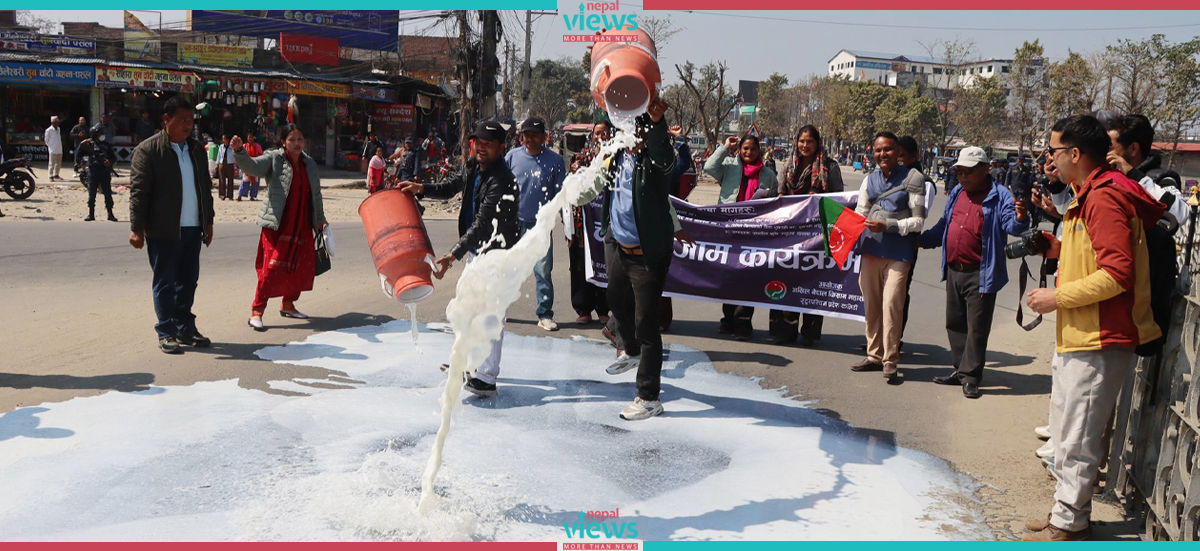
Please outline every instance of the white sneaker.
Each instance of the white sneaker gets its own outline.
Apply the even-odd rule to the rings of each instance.
[[[1052,441],[1048,441],[1035,451],[1036,456],[1040,458],[1044,458],[1052,456],[1054,452],[1054,449]]]
[[[640,355],[636,356],[631,356],[622,350],[618,355],[616,361],[606,368],[606,372],[611,375],[618,375],[637,367],[640,361]]]
[[[1044,440],[1051,438],[1051,434],[1049,431],[1049,425],[1035,427],[1034,432],[1038,437]]]
[[[541,328],[547,331],[557,331],[559,327],[557,323],[552,319],[544,318],[540,319],[537,325]]]
[[[644,400],[638,397],[620,413],[620,417],[625,420],[643,420],[660,414],[664,412],[661,402],[657,400],[649,401]]]

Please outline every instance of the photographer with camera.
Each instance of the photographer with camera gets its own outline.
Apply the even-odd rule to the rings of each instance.
[[[933,379],[936,384],[961,385],[963,396],[978,399],[997,293],[1009,281],[1004,256],[1006,235],[1019,235],[1028,229],[1027,212],[1023,201],[1016,201],[1008,189],[993,181],[985,151],[978,147],[966,147],[960,154],[953,168],[958,174],[960,184],[951,189],[943,216],[936,225],[921,234],[920,241],[923,248],[942,248],[943,279],[946,283],[946,327],[953,355],[955,372]]]
[[[1045,256],[1059,259],[1057,289],[1039,288],[1028,293],[1028,307],[1041,314],[1057,311],[1056,353],[1052,363],[1055,390],[1052,394],[1050,431],[1055,448],[1056,502],[1045,521],[1035,520],[1025,525],[1034,533],[1025,535],[1026,540],[1056,541],[1077,540],[1088,538],[1092,496],[1103,455],[1103,434],[1123,382],[1136,361],[1135,347],[1156,339],[1162,334],[1151,316],[1146,232],[1163,214],[1165,207],[1105,161],[1112,142],[1099,120],[1090,116],[1071,116],[1055,123],[1047,150],[1062,180],[1074,188],[1075,196],[1064,216],[1062,242],[1044,233],[1050,244]]]

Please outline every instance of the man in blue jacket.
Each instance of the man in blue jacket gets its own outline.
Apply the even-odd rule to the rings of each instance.
[[[936,384],[961,385],[965,398],[978,398],[997,292],[1008,282],[1004,248],[1006,241],[1005,234],[1016,236],[1028,229],[1027,214],[1024,202],[1016,202],[1010,190],[993,181],[989,173],[986,153],[980,147],[969,147],[962,150],[953,168],[960,183],[950,191],[942,219],[932,228],[922,233],[920,243],[923,248],[942,248],[943,281],[947,284],[946,325],[956,371],[949,375],[933,378]]]

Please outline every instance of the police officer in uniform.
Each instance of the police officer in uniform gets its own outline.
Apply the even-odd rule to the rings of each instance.
[[[89,214],[84,221],[95,221],[94,214],[97,190],[103,190],[109,221],[118,221],[113,212],[113,201],[111,187],[111,181],[112,165],[116,159],[115,150],[104,138],[104,126],[99,124],[90,129],[90,138],[80,142],[75,154],[77,160],[81,155],[87,157],[87,163],[88,173],[87,178]]]

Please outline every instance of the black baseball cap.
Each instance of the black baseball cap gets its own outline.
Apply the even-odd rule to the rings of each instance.
[[[533,131],[542,133],[546,133],[546,125],[543,119],[536,117],[531,117],[521,122],[520,131],[522,133],[529,131]]]
[[[491,141],[498,141],[503,142],[507,133],[502,126],[496,121],[481,121],[476,124],[475,130],[470,137]]]

